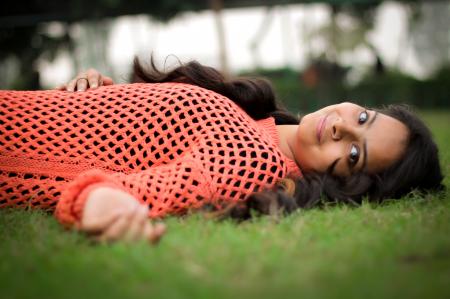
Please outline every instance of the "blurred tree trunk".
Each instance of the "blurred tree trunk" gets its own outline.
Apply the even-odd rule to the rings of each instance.
[[[339,30],[336,19],[339,11],[337,6],[335,5],[330,5],[330,30],[329,35],[330,43],[328,49],[327,48],[328,59],[333,62],[338,62],[338,40],[337,42],[338,34],[338,30]]]
[[[222,16],[223,4],[223,0],[210,0],[210,6],[214,13],[219,45],[219,58],[221,71],[226,77],[229,76],[229,72],[227,54],[226,40],[225,33],[225,29],[223,23]]]
[[[258,50],[261,44],[261,43],[266,35],[271,24],[273,19],[274,11],[272,7],[267,7],[266,10],[265,15],[257,31],[257,32],[250,43],[250,50],[252,54],[253,59],[255,68],[259,68],[261,67],[260,58]]]

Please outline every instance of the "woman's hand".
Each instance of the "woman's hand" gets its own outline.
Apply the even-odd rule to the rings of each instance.
[[[125,192],[120,190],[108,187],[98,187],[90,192],[85,205],[81,222],[78,226],[79,229],[95,236],[98,241],[110,241],[123,240],[127,241],[148,240],[152,243],[157,243],[166,230],[163,224],[152,225],[148,219],[148,208],[138,202],[136,198]]]
[[[75,91],[84,91],[88,89],[93,89],[102,86],[110,85],[114,84],[113,80],[110,77],[104,76],[98,71],[94,69],[90,69],[80,73],[72,80],[67,83],[56,88],[57,90],[68,91],[72,92]]]

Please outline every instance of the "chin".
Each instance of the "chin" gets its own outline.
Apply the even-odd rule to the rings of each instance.
[[[299,138],[301,138],[302,142],[300,143],[304,146],[309,146],[315,144],[316,134],[317,117],[314,115],[307,115],[309,116],[304,118],[299,126],[298,130],[298,134]]]

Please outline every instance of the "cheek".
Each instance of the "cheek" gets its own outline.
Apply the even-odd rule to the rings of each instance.
[[[339,142],[335,142],[333,143],[327,143],[326,145],[322,146],[319,153],[318,152],[317,158],[320,162],[321,168],[321,172],[326,172],[333,162],[335,162],[337,159],[342,157],[342,146]],[[340,164],[341,162],[337,163]]]
[[[318,148],[314,155],[315,161],[314,163],[315,167],[315,171],[322,173],[324,173],[329,170],[329,167],[339,158],[343,159],[343,154],[342,145],[339,143],[329,143]],[[335,169],[339,168],[343,161],[339,161]]]
[[[325,173],[328,169],[331,164],[338,158],[342,157],[342,147],[337,143],[332,143],[334,144],[329,144],[318,147],[314,146],[299,148],[298,154],[301,159],[300,160],[301,167],[303,171],[313,171],[321,173]]]

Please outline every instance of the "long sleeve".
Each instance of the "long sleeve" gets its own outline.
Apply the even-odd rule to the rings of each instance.
[[[70,226],[80,220],[88,193],[96,187],[105,185],[118,188],[126,191],[135,197],[142,203],[148,204],[149,210],[149,217],[155,218],[170,214],[181,214],[192,208],[197,208],[213,200],[216,189],[211,177],[200,159],[191,154],[189,154],[171,163],[153,167],[146,170],[130,174],[116,173],[107,173],[97,169],[91,170],[81,174],[69,184],[63,192],[56,208],[55,215],[62,224]]]
[[[302,176],[295,162],[285,157],[278,147],[279,143],[276,126],[273,118],[255,121],[239,106],[231,100],[210,90],[188,84],[170,82],[155,84],[142,83],[105,86],[79,93],[56,91],[0,91],[0,207],[30,207],[52,210],[57,206],[56,216],[64,223],[71,225],[80,219],[86,199],[92,190],[103,185],[124,189],[149,207],[151,217],[179,214],[208,202],[216,206],[221,203],[242,201],[253,192],[272,187],[278,179],[288,176]]]

